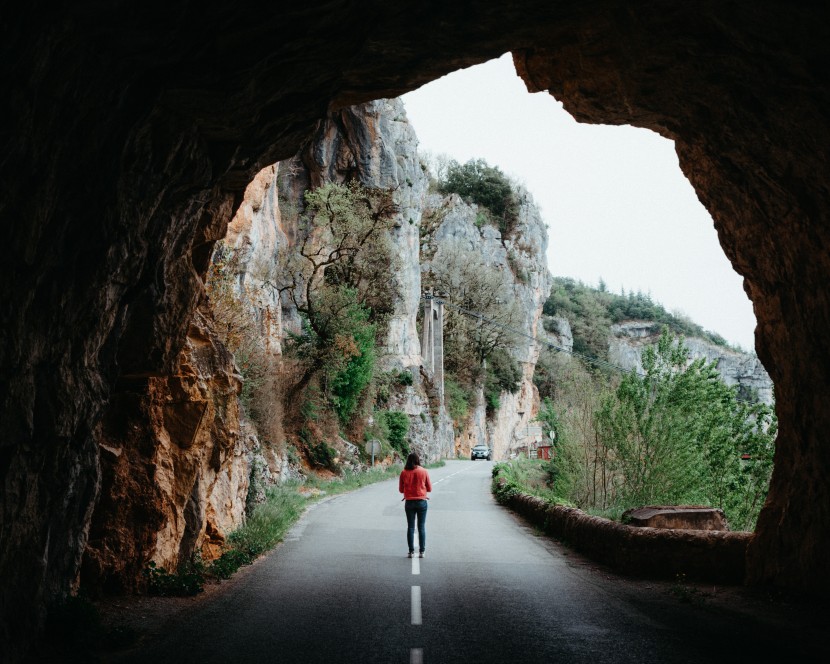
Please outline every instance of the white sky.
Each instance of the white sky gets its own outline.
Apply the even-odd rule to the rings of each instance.
[[[554,275],[571,277],[596,286],[601,276],[612,292],[642,290],[671,311],[684,313],[697,323],[746,349],[754,349],[755,319],[750,302],[742,289],[742,278],[735,273],[721,249],[711,219],[680,170],[672,142],[649,130],[631,127],[578,124],[549,93],[528,94],[508,54],[499,59],[446,76],[402,97],[422,149],[436,154],[444,153],[461,162],[480,156],[526,186],[540,208],[549,232],[548,266]]]

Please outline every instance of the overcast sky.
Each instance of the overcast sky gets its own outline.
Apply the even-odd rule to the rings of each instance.
[[[480,157],[524,184],[533,196],[549,229],[548,267],[554,275],[572,277],[595,286],[601,277],[613,292],[642,290],[671,311],[684,313],[704,327],[747,349],[753,349],[755,320],[752,307],[743,290],[741,277],[734,271],[720,247],[711,217],[699,202],[693,189],[680,170],[673,143],[648,130],[630,127],[579,124],[547,93],[529,94],[515,72],[509,54],[499,59],[448,75],[403,97],[409,119],[419,138],[421,150],[447,154],[460,162]]]

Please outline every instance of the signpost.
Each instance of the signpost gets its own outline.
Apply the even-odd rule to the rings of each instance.
[[[375,455],[381,453],[381,445],[380,441],[376,439],[372,439],[366,443],[365,448],[366,453],[372,455],[372,466],[374,466],[374,459]]]

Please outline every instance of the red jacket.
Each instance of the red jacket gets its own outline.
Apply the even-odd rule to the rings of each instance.
[[[428,499],[427,492],[431,492],[432,488],[431,482],[427,471],[422,466],[417,466],[412,470],[402,470],[399,481],[399,492],[404,494],[404,500],[413,500]]]

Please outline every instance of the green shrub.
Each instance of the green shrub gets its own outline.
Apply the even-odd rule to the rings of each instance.
[[[252,559],[276,545],[302,512],[306,499],[297,492],[295,485],[288,484],[270,488],[266,493],[266,502],[257,505],[243,527],[227,536],[229,546],[242,552]]]
[[[409,447],[406,441],[406,435],[410,427],[409,417],[404,413],[400,411],[385,411],[385,418],[389,433],[389,443],[404,457],[409,454]]]
[[[474,400],[474,395],[471,390],[466,389],[449,374],[445,374],[444,388],[446,408],[456,427],[462,427],[468,418],[470,410],[470,403]]]
[[[413,376],[410,370],[401,370],[396,377],[396,383],[401,386],[409,386],[413,385]]]
[[[220,557],[212,562],[208,568],[207,573],[220,579],[228,579],[241,567],[252,563],[254,557],[247,551],[233,548],[225,551]]]
[[[204,591],[204,567],[199,559],[195,559],[181,566],[179,572],[171,573],[151,561],[142,573],[146,579],[149,594],[157,596],[192,596]]]
[[[466,200],[473,202],[488,209],[495,220],[501,232],[507,236],[512,234],[518,219],[519,204],[509,180],[498,167],[491,167],[482,159],[473,159],[462,165],[453,160],[447,166],[446,178],[441,184],[441,191],[445,194],[456,193]],[[477,216],[477,224],[481,222]]]
[[[344,368],[335,374],[331,382],[332,403],[342,425],[346,425],[355,411],[364,391],[373,378],[375,362],[375,339],[376,327],[367,323],[368,314],[364,308],[354,307],[349,314],[350,318],[349,330],[341,332],[342,337],[351,337],[354,344],[353,354],[346,360]]]

